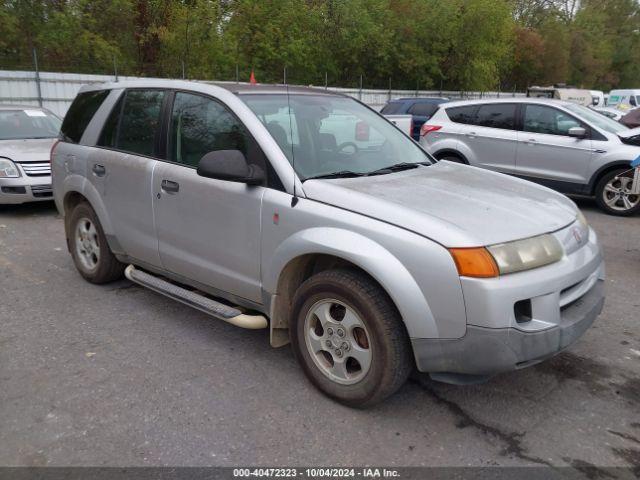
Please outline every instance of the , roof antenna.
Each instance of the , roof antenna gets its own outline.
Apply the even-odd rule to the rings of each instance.
[[[296,193],[296,176],[297,174],[295,168],[295,156],[293,142],[293,134],[292,123],[293,123],[291,111],[290,99],[289,88],[288,83],[285,83],[286,91],[287,95],[288,117],[289,115],[290,132],[289,132],[291,140],[291,159],[293,171],[293,196],[291,202],[291,206],[292,208],[296,206],[299,200]]]

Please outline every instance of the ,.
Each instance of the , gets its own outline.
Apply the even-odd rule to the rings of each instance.
[[[541,186],[493,172],[448,162],[438,162],[385,118],[352,98],[322,90],[265,85],[217,85],[182,81],[152,80],[84,86],[72,105],[61,129],[61,140],[51,152],[55,203],[64,217],[68,247],[80,275],[92,283],[106,283],[125,275],[131,280],[222,320],[246,328],[269,328],[272,347],[290,343],[305,374],[322,392],[345,404],[359,408],[377,403],[395,392],[415,368],[445,382],[480,379],[540,362],[572,344],[588,329],[604,306],[604,266],[598,239],[572,201]]]
[[[51,149],[57,138],[61,120],[48,110],[38,107],[14,105],[0,105],[0,204],[19,204],[38,201],[51,201],[53,197],[51,185],[50,167],[49,158]]]

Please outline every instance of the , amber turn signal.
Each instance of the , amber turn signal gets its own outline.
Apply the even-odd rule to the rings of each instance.
[[[483,247],[477,248],[451,248],[449,250],[455,262],[459,275],[463,276],[484,278],[497,277],[499,274],[499,269],[492,255]]]

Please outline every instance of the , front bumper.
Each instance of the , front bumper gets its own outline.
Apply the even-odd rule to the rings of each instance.
[[[423,372],[477,375],[485,376],[529,366],[556,354],[577,340],[589,327],[602,310],[604,303],[604,265],[595,232],[589,229],[581,230],[574,224],[553,234],[563,245],[565,252],[563,259],[551,265],[491,279],[461,278],[467,316],[466,334],[460,339],[415,338],[411,340],[418,369]]]
[[[460,339],[446,340],[424,339],[413,339],[412,342],[418,368],[422,372],[460,373],[474,375],[490,375],[532,365],[556,354],[576,341],[591,325],[602,310],[604,303],[604,280],[597,280],[589,292],[562,310],[561,321],[557,326],[535,332],[527,332],[512,328],[492,328],[468,326],[466,335]]]
[[[51,180],[51,176],[44,176],[30,177],[24,176],[16,178],[4,178],[0,179],[0,204],[20,204],[30,202],[53,200]]]

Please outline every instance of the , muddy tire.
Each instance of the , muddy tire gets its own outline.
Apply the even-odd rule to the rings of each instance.
[[[627,176],[616,178],[620,174],[628,170],[623,168],[606,173],[598,182],[595,189],[595,197],[599,207],[608,214],[619,216],[627,216],[632,215],[640,211],[640,195],[630,195],[632,181],[632,177]]]
[[[395,306],[384,290],[366,275],[357,270],[326,270],[306,280],[299,288],[294,296],[290,332],[293,350],[305,373],[315,386],[334,399],[351,407],[367,407],[383,400],[392,394],[404,384],[414,365],[409,339],[405,327]]]
[[[72,210],[67,223],[67,237],[70,251],[76,267],[79,272],[87,281],[97,284],[107,283],[118,279],[122,277],[125,266],[115,258],[108,245],[101,225],[92,207],[86,203],[80,203]]]

